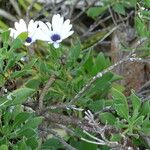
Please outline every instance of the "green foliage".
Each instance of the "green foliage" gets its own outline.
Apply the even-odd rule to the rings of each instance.
[[[127,101],[125,96],[121,93],[115,89],[112,89],[112,93],[114,101],[114,105],[115,109],[120,117],[124,118],[124,119],[128,120],[129,112]]]
[[[87,12],[87,15],[93,18],[95,18],[99,16],[100,14],[101,16],[103,12],[107,10],[107,7],[103,7],[99,6],[100,7],[90,7]]]
[[[56,50],[52,45],[42,42],[38,42],[34,45],[27,47],[24,46],[24,42],[28,36],[26,32],[20,34],[16,39],[12,40],[10,37],[10,31],[8,30],[1,31],[0,66],[0,146],[0,150],[6,150],[10,149],[19,150],[41,149],[46,150],[50,149],[54,150],[66,148],[59,140],[50,134],[43,140],[40,136],[39,132],[39,127],[45,119],[39,112],[38,107],[38,101],[40,96],[43,92],[44,88],[51,76],[55,76],[56,78],[55,82],[48,88],[43,98],[44,108],[53,106],[54,105],[68,104],[74,97],[98,73],[103,71],[112,65],[110,57],[107,57],[101,50],[101,44],[98,48],[93,49],[93,45],[103,42],[107,37],[110,41],[110,31],[115,27],[111,24],[106,30],[98,30],[104,25],[99,25],[97,31],[89,36],[81,42],[80,39],[74,38],[70,46],[63,44]],[[129,138],[136,146],[147,148],[148,147],[145,143],[141,135],[148,136],[150,135],[150,104],[149,100],[144,101],[136,95],[136,92],[132,91],[130,96],[125,96],[124,94],[125,86],[114,82],[124,78],[112,72],[108,72],[98,79],[97,79],[75,103],[77,107],[86,110],[91,110],[101,125],[112,127],[115,131],[107,135],[108,140],[113,141],[122,142],[124,136]],[[117,1],[113,0],[106,0],[102,5],[90,7],[85,13],[95,21],[100,18],[103,20],[111,10],[114,16],[127,17],[130,10],[136,10],[134,21],[134,27],[139,37],[149,38],[150,34],[148,23],[150,14],[146,9],[150,7],[150,0],[145,0],[141,2],[137,0],[126,1],[122,0]],[[80,140],[81,136],[91,140],[80,128],[74,128],[74,126],[68,125],[75,133],[73,135],[68,132],[62,134],[62,138],[71,145],[80,150],[95,150],[100,149],[107,150],[111,149],[106,145],[99,145],[93,144]],[[18,2],[12,1],[12,6],[18,19],[27,11],[28,7],[33,2],[30,0],[18,0]],[[78,111],[74,109],[54,109],[52,110],[47,110],[69,117],[77,117],[82,120],[85,116],[83,112]],[[43,9],[41,4],[35,3],[30,11],[30,17],[35,18],[34,13]],[[149,56],[149,51],[146,53],[141,53],[145,50],[149,50],[149,44],[148,42],[142,47],[140,47],[140,56]],[[0,27],[4,29],[8,29],[8,27],[3,20],[0,20]],[[47,123],[45,128],[51,127],[51,122]],[[30,56],[30,50],[34,50],[34,55]],[[45,17],[49,11],[45,10]],[[14,19],[11,15],[8,20]],[[28,107],[30,101],[32,105]],[[144,11],[141,7],[145,7]]]
[[[149,112],[145,110],[147,110],[150,109],[149,105],[148,104],[148,108],[144,108],[145,102],[141,108],[141,106],[142,104],[140,99],[132,92],[131,97],[130,95],[130,99],[132,103],[131,109],[130,107],[129,109],[128,103],[126,98],[123,94],[118,91],[114,89],[113,88],[112,92],[114,103],[114,107],[118,115],[118,116],[122,118],[122,120],[120,119],[116,121],[116,125],[120,128],[123,128],[124,130],[124,134],[132,135],[133,136],[137,138],[139,137],[138,133],[143,132],[149,125],[148,121],[144,130],[143,127],[145,125],[144,120],[146,119],[150,120],[147,117],[149,116]],[[149,132],[145,132],[145,134],[149,134]],[[143,114],[142,111],[147,112]],[[106,120],[108,116],[106,116],[105,118]],[[111,116],[110,119],[112,118]]]

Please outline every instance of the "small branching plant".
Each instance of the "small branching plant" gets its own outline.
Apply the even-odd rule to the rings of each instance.
[[[16,12],[21,17],[21,6],[26,13],[26,19],[19,19],[14,24],[14,28],[8,28],[3,21],[0,21],[0,27],[4,27],[0,32],[0,110],[0,150],[57,150],[61,149],[76,150],[113,150],[150,149],[150,100],[149,89],[150,81],[146,81],[141,88],[141,84],[136,80],[136,87],[134,90],[121,82],[132,72],[137,65],[144,64],[144,70],[146,65],[150,65],[149,40],[150,35],[149,26],[149,13],[146,8],[150,5],[148,0],[142,2],[134,1],[129,2],[125,1],[111,1],[100,3],[96,1],[92,3],[83,11],[72,19],[65,19],[64,15],[54,14],[51,22],[40,19],[45,15],[48,19],[48,4],[43,5],[33,0],[32,2],[19,0],[18,4],[14,1],[10,1]],[[80,37],[80,32],[84,31],[79,23],[75,23],[84,12],[94,22]],[[127,32],[125,36],[121,35],[124,31],[132,33],[133,29],[127,27],[125,23],[132,16],[136,37],[130,37]],[[107,50],[101,50],[102,42],[107,45],[111,43],[111,53]],[[11,14],[7,13],[9,19],[14,22],[16,19]],[[41,11],[37,17],[33,17],[36,10]],[[111,19],[105,24],[109,24],[112,21],[114,25],[104,26],[106,20]],[[71,7],[70,18],[74,15],[73,13],[75,8]],[[0,11],[0,15],[6,16],[6,11]],[[125,68],[124,74],[119,73]],[[67,7],[70,3],[65,4],[62,2]],[[42,6],[46,9],[42,11]],[[34,18],[30,20],[30,15]],[[126,83],[131,84],[131,80]],[[103,27],[104,30],[98,30]],[[107,18],[103,18],[106,14]],[[65,40],[70,37],[70,40]],[[144,76],[149,76],[149,73]],[[29,7],[26,6],[30,3]],[[33,12],[32,7],[35,9]]]

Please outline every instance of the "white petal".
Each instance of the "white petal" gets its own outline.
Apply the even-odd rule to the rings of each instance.
[[[16,30],[20,30],[24,32],[25,31],[27,31],[27,26],[24,20],[22,19],[19,20],[19,24],[20,25],[16,24],[18,26],[14,26],[16,27]]]
[[[32,20],[31,19],[28,25],[28,31],[31,36],[32,34],[33,36],[34,32],[36,32],[37,26],[38,25],[37,22],[35,22]]]
[[[49,37],[48,35],[43,33],[43,31],[42,31],[39,29],[38,29],[34,36],[36,36],[37,40],[48,41],[52,40],[50,39],[50,35]]]
[[[27,46],[30,46],[32,44],[30,43],[25,42],[26,47]]]
[[[62,29],[64,18],[62,17],[58,14],[56,15],[54,15],[52,19],[52,27],[53,31],[57,34],[60,34]]]
[[[59,43],[55,42],[54,41],[53,45],[56,49],[59,48]]]
[[[10,36],[14,38],[15,38],[16,30],[12,28],[9,28],[10,32]]]
[[[42,22],[43,23],[39,23],[39,27],[36,32],[35,35],[36,36],[38,40],[46,41],[50,41],[51,39],[50,38],[51,32],[47,26],[47,25]]]
[[[53,29],[59,24],[57,24],[60,17],[60,15],[58,13],[56,16],[55,14],[52,18],[52,27]]]
[[[15,32],[14,38],[16,38],[19,34],[23,32],[27,32],[27,29],[25,21],[22,19],[20,19],[19,23],[17,22],[15,22],[16,34]]]
[[[69,33],[72,27],[71,23],[70,25],[70,20],[68,19],[64,22],[61,34],[62,39],[64,39],[71,35],[71,33]]]
[[[48,22],[46,23],[49,29],[51,30],[51,23]]]
[[[75,31],[69,31],[69,32],[64,34],[63,36],[62,34],[62,39],[65,39],[72,35],[74,32]]]
[[[67,25],[69,26],[64,26],[63,30],[62,28],[61,36],[63,39],[67,37],[66,36],[70,31],[72,27],[72,25]]]
[[[14,24],[17,31],[20,27],[20,24],[18,22],[14,22],[16,23]]]
[[[42,33],[48,34],[50,34],[48,33],[52,30],[50,29],[49,29],[47,25],[41,21],[39,21],[39,28],[44,32]]]

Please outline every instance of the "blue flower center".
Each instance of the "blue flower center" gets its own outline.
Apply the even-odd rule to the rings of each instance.
[[[31,37],[27,37],[26,41],[27,43],[31,43],[32,42],[32,38]]]
[[[54,34],[51,36],[51,40],[55,42],[58,40],[60,40],[60,35],[56,34]]]

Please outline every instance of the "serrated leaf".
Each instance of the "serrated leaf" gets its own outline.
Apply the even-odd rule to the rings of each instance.
[[[104,70],[106,68],[110,65],[110,61],[109,60],[105,58],[104,54],[101,52],[97,55],[97,57],[95,61],[95,65],[97,69],[97,72]]]
[[[137,110],[138,111],[140,109],[141,105],[141,100],[135,95],[133,91],[132,92],[132,93],[130,97],[132,102],[133,109],[134,111]]]
[[[124,118],[127,119],[128,119],[129,114],[129,110],[126,97],[120,92],[117,90],[113,88],[112,91],[112,95],[114,102],[115,110],[117,111],[118,115],[119,115]]]
[[[126,108],[125,108],[123,104],[115,104],[114,107],[115,105],[115,109],[118,115],[123,118],[127,120],[128,120],[128,116],[129,118],[128,113],[128,112]]]

